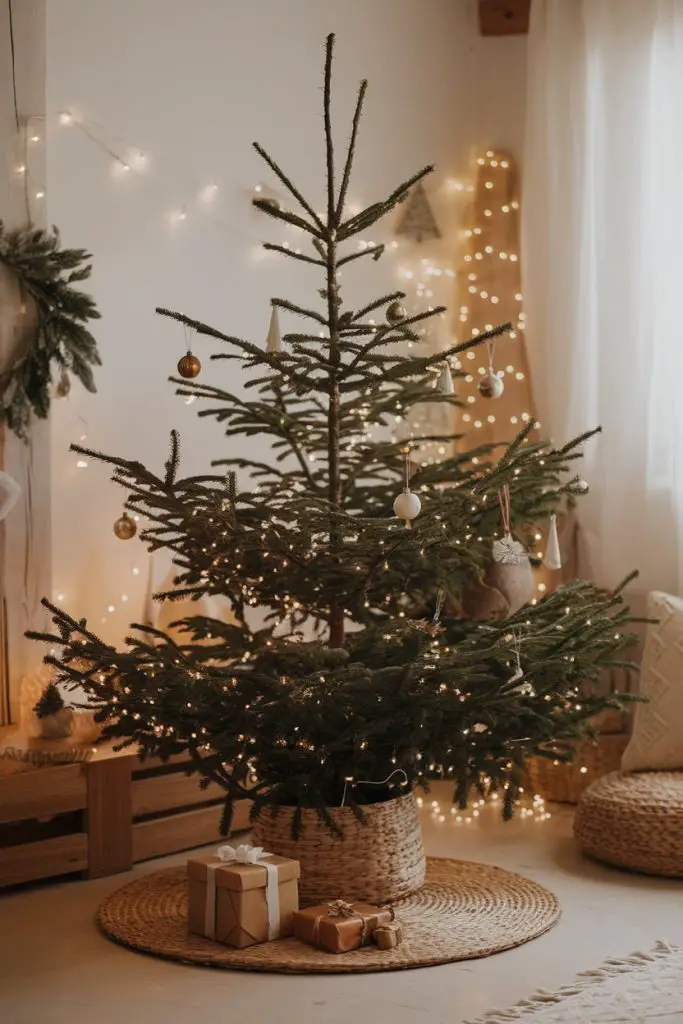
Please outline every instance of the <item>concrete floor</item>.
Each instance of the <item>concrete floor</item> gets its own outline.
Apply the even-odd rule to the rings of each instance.
[[[553,989],[570,981],[577,972],[593,967],[609,956],[622,956],[651,947],[658,938],[683,944],[682,883],[630,875],[582,859],[571,838],[571,810],[551,807],[552,819],[535,821],[531,816],[503,825],[492,806],[483,809],[479,817],[458,824],[445,806],[432,811],[433,797],[447,805],[447,791],[436,789],[423,808],[426,849],[432,855],[477,860],[503,866],[534,878],[559,896],[564,916],[552,931],[525,946],[482,960],[411,971],[375,975],[295,977],[225,972],[173,964],[129,952],[104,939],[92,922],[101,897],[131,878],[167,863],[183,862],[183,856],[143,864],[132,873],[92,882],[72,881],[17,891],[0,898],[0,1021],[4,1024],[217,1024],[232,1020],[250,1024],[374,1024],[458,1024],[493,1007],[507,1007],[539,987]]]

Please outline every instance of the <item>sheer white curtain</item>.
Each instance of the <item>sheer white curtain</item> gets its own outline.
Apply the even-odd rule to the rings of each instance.
[[[524,301],[528,319],[528,344],[536,406],[544,431],[558,444],[599,423],[604,433],[588,444],[586,460],[578,468],[591,485],[591,495],[580,503],[579,515],[585,546],[584,569],[603,585],[613,585],[633,567],[641,568],[640,590],[662,589],[681,594],[683,585],[683,0],[533,0],[530,31],[523,209]]]

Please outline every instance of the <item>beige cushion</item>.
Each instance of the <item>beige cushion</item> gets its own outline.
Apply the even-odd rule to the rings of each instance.
[[[652,592],[648,600],[648,615],[659,620],[657,624],[648,625],[641,671],[640,693],[648,699],[648,704],[637,704],[632,737],[622,758],[622,771],[683,769],[683,599],[660,592]]]

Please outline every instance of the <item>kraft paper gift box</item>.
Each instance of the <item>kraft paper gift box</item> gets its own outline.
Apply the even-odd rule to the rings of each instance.
[[[377,926],[387,924],[393,920],[394,914],[391,908],[383,908],[363,903],[347,903],[341,899],[328,904],[316,906],[297,911],[294,916],[294,934],[296,938],[334,953],[345,953],[371,943]]]
[[[188,921],[189,931],[229,946],[240,948],[293,934],[293,914],[298,910],[299,861],[274,855],[260,855],[258,860],[240,861],[227,855],[200,856],[189,859],[187,863],[188,891]],[[254,847],[237,848],[225,847],[221,851],[248,851],[241,856],[253,856]]]

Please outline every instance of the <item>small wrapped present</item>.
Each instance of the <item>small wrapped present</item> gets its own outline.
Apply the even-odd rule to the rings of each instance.
[[[201,935],[227,945],[241,948],[292,934],[294,912],[298,910],[299,861],[266,853],[260,848],[244,845],[234,848],[227,845],[219,848],[216,855],[194,857],[187,861],[188,891],[188,924],[190,932]]]
[[[403,941],[403,933],[401,924],[394,920],[386,924],[380,925],[375,929],[374,936],[375,943],[380,950],[388,950],[396,947]]]
[[[345,953],[371,943],[376,929],[380,925],[389,923],[393,918],[393,910],[362,903],[351,904],[343,900],[336,900],[328,904],[316,906],[297,911],[294,916],[294,934],[296,938],[334,953]]]

